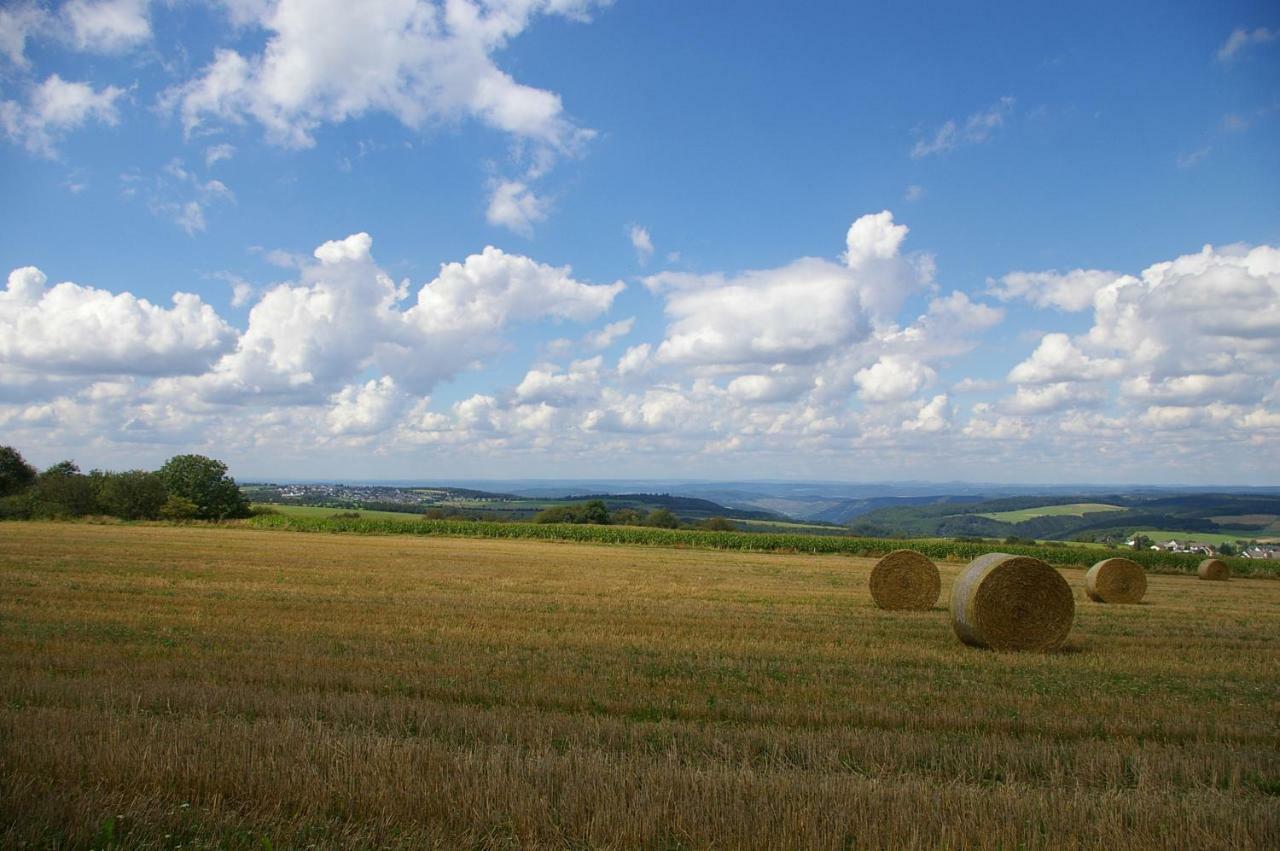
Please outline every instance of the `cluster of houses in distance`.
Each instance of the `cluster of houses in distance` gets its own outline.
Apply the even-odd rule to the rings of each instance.
[[[1251,544],[1238,547],[1232,544],[1230,553],[1223,553],[1220,546],[1200,542],[1188,541],[1180,542],[1172,539],[1167,541],[1151,543],[1150,550],[1211,556],[1226,554],[1255,559],[1280,559],[1280,544],[1270,543]],[[1126,546],[1134,547],[1137,539],[1131,539],[1126,542]]]

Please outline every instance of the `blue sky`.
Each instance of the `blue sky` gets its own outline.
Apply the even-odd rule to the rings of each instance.
[[[0,259],[10,283],[0,295],[0,436],[43,465],[69,455],[87,466],[150,466],[181,450],[219,455],[242,477],[644,476],[1275,484],[1280,432],[1280,18],[1272,4],[885,5],[544,0],[334,2],[78,0],[66,3],[7,3],[0,12]]]

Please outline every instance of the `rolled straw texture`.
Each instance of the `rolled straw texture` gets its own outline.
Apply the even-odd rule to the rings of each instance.
[[[1201,580],[1224,581],[1228,580],[1230,576],[1230,567],[1224,562],[1215,558],[1202,560],[1198,567],[1198,575]]]
[[[1092,566],[1086,575],[1086,594],[1092,601],[1116,604],[1133,604],[1141,601],[1147,589],[1147,582],[1145,572],[1141,566],[1132,560],[1120,557],[1113,557],[1098,562]]]
[[[941,593],[941,582],[939,572],[935,564],[924,555],[914,550],[902,549],[890,552],[880,559],[873,568],[870,577],[870,589],[873,599],[880,608],[892,610],[927,610],[935,605]]]
[[[1040,559],[999,553],[990,553],[977,558],[967,567],[952,587],[950,612],[953,629],[962,642],[974,646],[1003,650],[1050,651],[1060,646],[1068,635],[1074,618],[1074,599],[1070,586],[1056,570]]]

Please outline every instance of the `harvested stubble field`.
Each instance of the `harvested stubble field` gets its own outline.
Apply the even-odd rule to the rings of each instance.
[[[1003,654],[963,647],[953,636],[943,607],[961,564],[942,563],[943,597],[931,612],[886,612],[874,607],[866,586],[872,559],[498,540],[320,535],[241,529],[6,523],[0,537],[0,846],[465,847],[620,847],[1273,848],[1280,845],[1280,581],[1205,583],[1183,576],[1152,576],[1143,606],[1108,606],[1084,600],[1084,571],[1064,570],[1076,596],[1077,619],[1065,652],[1047,655]]]

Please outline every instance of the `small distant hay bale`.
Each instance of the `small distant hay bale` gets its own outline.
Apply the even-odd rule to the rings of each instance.
[[[952,626],[960,640],[968,645],[999,650],[1051,651],[1060,646],[1068,635],[1074,618],[1074,596],[1067,582],[1058,571],[1040,559],[1001,553],[990,553],[973,560],[952,586],[950,609]]]
[[[926,610],[932,608],[940,597],[941,583],[939,572],[935,564],[921,553],[907,548],[890,552],[879,560],[873,568],[870,578],[870,589],[873,599],[880,608],[892,610]]]
[[[1126,558],[1115,557],[1105,559],[1094,564],[1086,574],[1086,594],[1092,601],[1116,604],[1131,604],[1140,602],[1144,596],[1147,588],[1147,581],[1144,569],[1138,563]]]
[[[1203,580],[1220,581],[1225,581],[1229,579],[1230,575],[1230,568],[1228,564],[1216,558],[1210,558],[1202,561],[1198,567],[1198,577]]]

